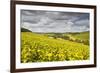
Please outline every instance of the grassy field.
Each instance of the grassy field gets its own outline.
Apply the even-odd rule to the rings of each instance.
[[[45,33],[41,35],[43,35],[57,39],[55,38],[59,38],[71,41],[79,43],[82,43],[86,45],[89,45],[89,32],[78,32],[80,33],[76,32],[78,33]],[[40,34],[40,33],[39,32],[39,34]]]
[[[64,61],[79,60],[85,60],[89,59],[89,32],[73,33],[62,33],[64,34],[58,33],[43,33],[45,34],[39,33],[25,32],[21,32],[21,61],[22,63],[35,62],[41,62],[56,61]]]

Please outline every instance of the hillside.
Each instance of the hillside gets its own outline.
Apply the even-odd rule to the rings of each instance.
[[[57,38],[55,39],[56,38],[51,38],[43,34],[38,34],[30,32],[23,32],[21,33],[22,37],[21,35],[22,38],[21,41],[22,39],[21,44],[21,61],[22,63],[33,62],[39,62],[54,61],[63,61],[78,60],[85,60],[89,59],[89,46],[87,45],[85,45],[81,43],[76,43],[78,42],[62,39]]]
[[[69,33],[37,33],[48,37],[51,37],[56,39],[59,38],[66,40],[69,40],[75,42],[82,43],[86,45],[89,45],[89,31],[85,32],[75,32],[71,33],[73,32]]]
[[[25,28],[21,28],[21,32],[32,32],[30,30]]]

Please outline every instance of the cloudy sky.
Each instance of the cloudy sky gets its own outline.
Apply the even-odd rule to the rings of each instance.
[[[55,33],[59,32],[57,33],[72,32],[78,32],[89,31],[89,19],[90,21],[89,17],[89,13],[81,13],[71,12],[67,12],[51,11],[47,11],[31,10],[21,10],[21,27],[28,29],[34,32],[57,32]]]

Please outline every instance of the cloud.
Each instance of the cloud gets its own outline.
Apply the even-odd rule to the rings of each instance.
[[[47,11],[31,10],[21,10],[21,27],[23,27],[29,29],[34,32],[76,32],[89,31],[89,13],[84,13],[68,12],[61,12]]]

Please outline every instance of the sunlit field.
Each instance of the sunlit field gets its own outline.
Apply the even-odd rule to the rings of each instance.
[[[23,63],[38,62],[44,62],[59,61],[64,61],[79,60],[85,60],[89,59],[89,50],[90,52],[89,45],[89,32],[72,33],[57,33],[59,34],[55,33],[41,33],[25,32],[21,32],[21,62]]]

